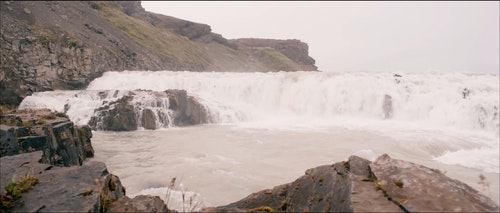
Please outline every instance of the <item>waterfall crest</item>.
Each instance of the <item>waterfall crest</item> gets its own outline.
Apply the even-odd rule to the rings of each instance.
[[[407,73],[403,74],[383,73],[341,73],[307,72],[247,73],[213,72],[125,71],[123,72],[108,72],[91,83],[86,91],[58,91],[37,93],[26,98],[21,104],[20,108],[29,108],[45,106],[60,111],[64,111],[64,105],[78,106],[78,110],[66,110],[69,116],[80,123],[88,123],[95,110],[102,106],[103,102],[97,91],[114,91],[103,95],[110,101],[122,97],[129,91],[138,90],[164,91],[168,89],[184,90],[204,107],[209,115],[209,122],[222,123],[231,123],[245,121],[256,121],[280,118],[297,118],[307,120],[362,119],[381,120],[393,120],[413,123],[428,124],[472,130],[482,130],[499,133],[499,91],[498,76],[482,74],[442,73]],[[171,119],[168,112],[168,100],[159,105],[156,100],[148,100],[145,95],[135,96],[135,103],[142,106],[157,107],[153,111],[158,112],[159,108],[163,109],[165,118]],[[171,122],[158,121],[156,125],[168,128]]]

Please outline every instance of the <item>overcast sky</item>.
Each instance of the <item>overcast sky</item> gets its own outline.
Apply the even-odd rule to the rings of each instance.
[[[143,1],[142,5],[146,10],[191,21],[210,25],[213,31],[229,39],[236,38],[298,39],[309,44],[309,53],[315,60],[320,71],[388,71],[392,72],[403,71],[415,72],[428,71],[447,71],[499,73],[500,44],[499,15],[500,5],[498,1],[488,2],[439,2],[427,1],[405,2],[344,2],[334,1],[274,2],[264,1],[252,2],[248,1],[226,2],[203,1],[205,2],[185,1],[181,2],[165,1],[161,2]]]

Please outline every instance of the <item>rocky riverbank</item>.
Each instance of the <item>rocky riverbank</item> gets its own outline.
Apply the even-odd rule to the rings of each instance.
[[[89,126],[76,126],[63,114],[47,110],[2,112],[1,119],[1,156],[0,195],[2,212],[53,212],[57,211],[98,212],[171,212],[159,196],[139,196],[132,198],[126,197],[126,187],[121,184],[119,177],[109,173],[104,163],[86,160],[94,155],[91,143],[92,133]],[[304,175],[292,182],[254,193],[241,200],[224,206],[203,208],[201,212],[401,212],[446,212],[450,211],[469,212],[495,212],[500,209],[495,202],[464,183],[450,178],[439,171],[409,162],[390,158],[387,154],[381,156],[373,162],[353,155],[346,161],[321,166],[307,170]]]
[[[139,196],[132,199],[126,196],[126,190],[117,176],[109,173],[104,163],[85,160],[94,156],[94,152],[91,143],[92,133],[89,126],[76,126],[69,120],[65,114],[53,112],[49,110],[38,110],[34,111],[18,111],[8,112],[2,111],[0,129],[1,138],[0,143],[0,162],[1,166],[0,185],[0,212],[145,212],[169,212],[168,208],[158,196]]]

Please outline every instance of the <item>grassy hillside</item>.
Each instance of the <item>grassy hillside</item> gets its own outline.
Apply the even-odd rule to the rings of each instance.
[[[205,67],[210,64],[210,60],[208,56],[200,45],[190,40],[183,36],[178,35],[166,28],[162,28],[156,27],[145,21],[129,16],[114,5],[114,3],[106,2],[94,2],[93,5],[99,5],[97,7],[100,14],[104,17],[114,26],[123,32],[136,42],[141,46],[152,51],[152,53],[161,55],[165,58],[169,59],[173,62],[180,64],[193,64],[197,67]]]
[[[59,89],[83,89],[93,80],[107,71],[138,70],[209,71],[258,71],[262,72],[279,71],[317,70],[313,60],[308,54],[308,45],[298,40],[249,39],[229,40],[218,34],[212,32],[209,25],[187,21],[169,16],[146,12],[139,1],[7,1],[1,3],[0,12],[0,45],[1,49],[0,60],[0,104],[18,105],[24,97],[36,92]]]

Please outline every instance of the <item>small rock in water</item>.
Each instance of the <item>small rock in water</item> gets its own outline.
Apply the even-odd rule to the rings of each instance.
[[[392,98],[391,96],[386,94],[384,97],[383,106],[382,106],[384,114],[384,119],[388,119],[392,118],[393,113]]]

